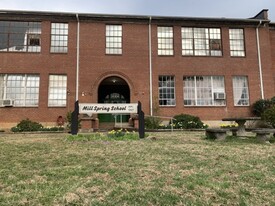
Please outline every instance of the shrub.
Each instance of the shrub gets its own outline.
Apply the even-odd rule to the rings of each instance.
[[[201,121],[199,117],[186,114],[182,114],[174,116],[173,125],[175,129],[190,129],[200,128],[204,128],[208,127]]]
[[[24,120],[23,120],[19,123],[18,123],[16,127],[11,128],[11,131],[14,132],[18,132],[35,131],[40,131],[43,127],[40,123],[32,121],[28,119]]]
[[[261,116],[264,121],[265,121],[274,128],[275,128],[275,106],[273,106],[270,108],[265,110],[262,114],[262,116]]]
[[[253,102],[252,109],[252,113],[257,116],[260,117],[261,117],[264,111],[268,109],[273,105],[275,104],[275,97],[273,97],[272,100],[264,99],[257,100],[254,104]]]
[[[160,118],[156,117],[146,117],[145,120],[145,128],[148,129],[158,129],[161,123],[162,122]]]

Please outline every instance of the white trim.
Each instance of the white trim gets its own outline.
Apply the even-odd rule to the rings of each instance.
[[[78,14],[76,14],[77,24],[77,54],[76,59],[77,57],[76,73],[76,94],[75,98],[76,100],[74,101],[78,101],[79,97],[79,52],[80,54],[79,48],[80,50],[79,46],[80,42],[79,43],[80,39],[80,36],[79,38],[80,32],[80,24]]]
[[[256,29],[256,33],[257,47],[258,60],[259,68],[260,84],[261,94],[261,98],[264,99],[264,92],[263,77],[262,68],[261,57],[260,42],[259,32],[259,28],[262,23],[262,21],[260,20],[258,25]]]
[[[152,41],[151,37],[152,39],[151,30],[151,21],[152,17],[150,15],[149,20],[149,35],[148,33],[149,37],[149,65],[150,81],[150,115],[153,116],[153,96],[152,75]]]

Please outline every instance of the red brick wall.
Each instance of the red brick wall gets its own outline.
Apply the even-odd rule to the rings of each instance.
[[[181,56],[181,39],[180,26],[174,26],[174,45],[175,55],[171,57],[157,57],[157,45],[156,41],[153,41],[153,51],[154,57],[153,61],[154,81],[154,94],[158,93],[157,83],[159,75],[174,75],[176,83],[176,107],[160,107],[160,114],[166,116],[170,116],[181,113],[186,113],[199,116],[204,120],[219,120],[225,117],[240,116],[251,116],[250,107],[238,107],[234,106],[233,97],[232,76],[237,75],[247,75],[249,83],[250,105],[257,100],[261,98],[260,87],[259,69],[256,39],[256,28],[245,28],[246,57],[242,58],[234,57],[230,57],[229,40],[229,27],[222,27],[223,57],[187,57]],[[226,106],[220,107],[187,107],[183,105],[183,76],[191,76],[194,75],[223,75],[225,78],[225,88],[227,96]],[[271,63],[268,36],[270,31],[266,28],[260,30],[261,55],[262,59],[262,65],[265,95],[268,98],[274,94],[273,80],[271,76]],[[157,28],[156,24],[153,28],[153,38],[156,39]]]
[[[245,28],[246,57],[242,58],[230,57],[229,44],[229,29],[230,25],[222,26],[222,35],[223,57],[185,57],[181,55],[181,25],[174,25],[174,56],[157,56],[157,24],[152,24],[152,59],[153,81],[153,99],[156,106],[158,95],[158,75],[174,75],[176,86],[176,107],[160,107],[157,115],[170,116],[182,113],[186,113],[199,116],[204,120],[220,120],[225,117],[240,116],[251,116],[250,107],[235,107],[233,102],[232,75],[247,75],[249,83],[250,105],[261,97],[260,89],[259,70],[256,39],[256,29],[252,27]],[[148,24],[123,23],[123,55],[105,55],[105,23],[89,22],[81,22],[80,27],[80,56],[79,101],[85,103],[98,102],[98,88],[101,81],[110,76],[118,76],[124,79],[129,85],[131,103],[141,101],[145,114],[150,114],[149,93],[149,57],[148,34]],[[36,121],[45,122],[55,122],[59,115],[65,116],[68,111],[72,111],[75,99],[76,49],[76,39],[77,23],[72,21],[69,25],[69,45],[68,54],[50,54],[50,22],[46,21],[42,23],[42,53],[0,53],[0,73],[35,73],[40,74],[39,108],[0,108],[0,123],[11,122],[16,123],[25,118],[29,118]],[[226,106],[218,107],[187,107],[183,105],[183,77],[191,75],[223,75],[225,79],[225,88],[227,96]],[[260,38],[265,97],[269,98],[274,96],[274,60],[275,54],[270,52],[275,46],[275,34],[266,27],[260,29]],[[66,108],[48,108],[48,82],[49,74],[68,74],[68,103]],[[272,67],[271,56],[273,60],[273,69]],[[236,24],[231,27],[238,27]],[[84,92],[84,97],[80,94]]]
[[[31,74],[40,74],[39,106],[34,108],[15,107],[7,108],[0,108],[0,128],[2,123],[17,123],[23,119],[28,118],[35,121],[44,122],[55,122],[59,115],[65,117],[67,112],[73,110],[73,103],[75,100],[75,87],[76,49],[76,24],[70,22],[69,29],[69,50],[68,54],[50,54],[50,22],[42,22],[41,49],[41,53],[0,53],[0,73]],[[68,78],[68,88],[70,91],[70,95],[68,95],[68,108],[48,108],[48,92],[49,74],[67,74]]]

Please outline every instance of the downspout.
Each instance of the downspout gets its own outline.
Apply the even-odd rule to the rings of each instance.
[[[78,101],[78,95],[79,91],[78,93],[79,81],[79,40],[80,26],[78,14],[75,15],[77,22],[77,27],[76,42],[76,76],[75,97],[75,101]]]
[[[261,98],[264,99],[264,93],[263,78],[262,68],[261,57],[260,43],[259,34],[259,28],[262,23],[262,21],[261,19],[258,25],[257,24],[256,30],[257,46],[258,59],[259,69],[260,82],[261,94]]]
[[[153,116],[153,94],[152,77],[152,43],[151,36],[152,38],[151,33],[151,22],[152,18],[150,15],[149,20],[149,35],[148,33],[149,37],[149,69],[150,75],[149,73],[150,77],[150,116]]]

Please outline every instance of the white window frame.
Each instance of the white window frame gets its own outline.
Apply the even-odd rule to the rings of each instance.
[[[2,101],[6,99],[9,99],[14,101],[14,105],[12,106],[19,107],[38,107],[39,103],[39,92],[40,80],[40,76],[36,74],[0,74],[0,100]]]
[[[244,29],[236,28],[230,28],[229,31],[230,50],[230,56],[233,57],[245,57],[246,54],[245,49],[245,44]]]
[[[175,88],[175,77],[170,75],[161,75],[160,74],[158,83],[159,93],[159,106],[176,106]],[[163,102],[166,102],[164,105]],[[167,92],[164,92],[165,91]]]
[[[213,107],[214,106],[226,106],[226,100],[225,89],[224,76],[220,76],[218,75],[216,76],[187,76],[183,77],[183,96],[184,106],[191,107],[196,106],[203,106],[201,107],[209,106]],[[215,93],[224,93],[224,95],[225,99],[215,99]],[[204,80],[205,78],[206,82],[200,82],[200,79]],[[208,93],[208,98],[204,98],[206,97]],[[214,79],[218,80],[220,81],[214,81],[216,80]]]
[[[0,52],[28,52],[39,53],[41,50],[41,22],[31,22],[9,21],[0,21],[0,40],[5,39],[5,41],[0,42]],[[6,46],[7,47],[3,48],[5,44]]]
[[[106,25],[106,48],[105,50],[106,54],[121,55],[122,53],[122,25]]]
[[[53,53],[67,53],[68,51],[68,42],[69,24],[67,23],[53,23],[55,22],[51,23],[51,43],[50,52]]]
[[[232,80],[233,88],[234,106],[250,106],[249,93],[248,77],[246,76],[233,76]],[[240,82],[241,81],[243,82]]]
[[[174,45],[173,47],[174,42],[173,37],[173,27],[171,26],[158,26],[157,30],[158,44],[158,55],[160,56],[164,55],[165,56],[170,56],[174,55]]]
[[[222,46],[221,33],[221,29],[219,28],[198,28],[186,27],[182,27],[181,29],[182,41],[182,55],[185,56],[222,56]]]
[[[49,80],[48,99],[48,107],[66,107],[67,103],[67,75],[59,74],[52,74],[50,75],[49,76]]]

